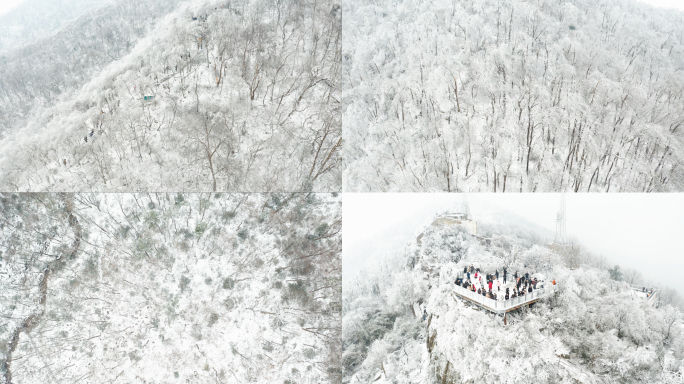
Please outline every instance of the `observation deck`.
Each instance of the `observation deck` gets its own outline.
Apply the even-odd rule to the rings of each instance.
[[[558,287],[554,285],[550,285],[543,288],[539,288],[530,293],[506,300],[495,300],[482,295],[468,290],[460,286],[455,286],[452,292],[464,300],[496,314],[504,314],[508,312],[536,302],[541,299],[552,296],[558,291]]]

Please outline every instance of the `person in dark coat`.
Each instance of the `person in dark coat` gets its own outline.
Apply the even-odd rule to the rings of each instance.
[[[529,272],[525,274],[526,281],[528,279],[529,279]]]
[[[495,272],[496,279],[498,280],[499,279],[499,275],[498,268]]]
[[[509,300],[510,298],[509,294],[507,291],[505,295],[505,300]]]
[[[465,266],[463,272],[464,274],[468,272],[467,270],[467,266],[466,268]]]
[[[504,270],[503,279],[505,285],[507,282],[507,274]]]
[[[470,280],[470,272],[467,272],[467,279]]]
[[[533,291],[531,284],[528,289],[528,292],[531,293],[532,293],[532,289]]]

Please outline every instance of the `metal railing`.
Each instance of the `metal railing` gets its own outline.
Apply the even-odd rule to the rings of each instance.
[[[658,299],[655,298],[660,295],[660,290],[656,288],[652,288],[646,289],[644,292],[643,286],[638,286],[631,284],[626,285],[633,290],[639,293],[643,293],[647,295],[646,300],[650,305],[653,305],[660,300]]]
[[[460,286],[454,286],[454,292],[494,312],[501,313],[506,312],[519,306],[554,294],[557,290],[557,286],[551,285],[546,287],[533,290],[531,293],[527,293],[507,300],[495,300],[469,290]]]

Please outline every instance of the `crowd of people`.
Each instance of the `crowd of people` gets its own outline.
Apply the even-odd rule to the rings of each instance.
[[[645,287],[643,287],[641,291],[642,293],[646,293],[646,297],[649,298],[655,293],[655,288],[652,288],[648,289]]]
[[[506,300],[527,294],[544,287],[544,282],[539,280],[535,277],[530,277],[529,271],[523,274],[519,274],[516,270],[512,277],[508,274],[507,267],[503,267],[501,274],[497,268],[494,273],[483,273],[480,268],[472,265],[463,268],[463,274],[455,280],[455,284],[478,294],[494,300]],[[555,285],[557,281],[553,280],[551,284]]]

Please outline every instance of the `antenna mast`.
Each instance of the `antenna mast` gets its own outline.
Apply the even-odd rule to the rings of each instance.
[[[556,226],[555,243],[561,245],[566,245],[566,229],[565,206],[565,194],[561,194],[561,200],[559,212],[557,213]]]
[[[465,214],[466,218],[466,219],[470,220],[471,219],[470,214],[469,206],[467,198],[467,194],[463,194],[462,205],[462,213]]]

